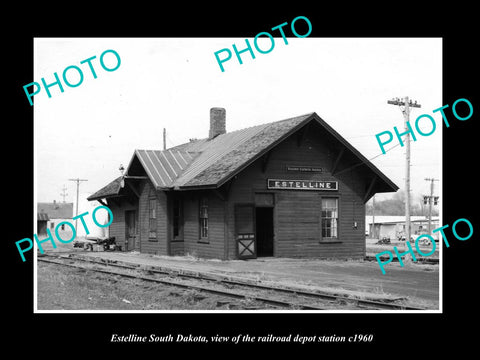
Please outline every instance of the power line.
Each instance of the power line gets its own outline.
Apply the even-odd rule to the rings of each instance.
[[[350,136],[344,138],[348,140],[350,139],[363,138],[367,137],[369,138],[373,135],[369,134],[367,134],[365,135]]]
[[[399,143],[395,145],[385,151],[385,153],[400,145],[400,143]],[[377,155],[372,158],[368,159],[370,161],[380,156],[381,155],[385,154],[383,153],[381,153]]]

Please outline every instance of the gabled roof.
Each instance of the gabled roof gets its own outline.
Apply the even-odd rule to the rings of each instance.
[[[210,188],[218,188],[252,163],[264,155],[282,141],[308,124],[316,123],[323,129],[330,142],[346,149],[349,154],[349,161],[355,163],[352,167],[364,165],[370,178],[376,178],[375,191],[380,192],[397,191],[398,187],[367,159],[314,112],[283,120],[251,127],[219,135],[212,139],[205,139],[195,140],[163,151],[155,150],[135,150],[131,160],[126,170],[127,177],[146,174],[158,190],[172,190]],[[119,189],[114,185],[115,181],[88,198],[90,200],[98,199],[101,194],[113,196],[118,195]]]
[[[43,202],[37,202],[37,214],[43,213],[47,214],[49,219],[71,219],[73,216],[73,203],[67,203],[55,202],[51,203]]]
[[[227,177],[233,176],[246,166],[246,163],[250,163],[254,157],[259,156],[270,146],[277,142],[297,125],[309,118],[313,114],[308,114],[280,121],[255,126],[219,135],[212,139],[204,139],[192,141],[163,151],[147,150],[136,150],[125,173],[132,176],[131,167],[137,158],[150,179],[157,189],[183,189],[203,187],[219,187],[225,182]],[[176,154],[182,154],[184,159],[188,157],[189,161],[187,165],[174,174],[165,160],[169,153],[171,158]],[[170,160],[170,165],[174,162]]]
[[[121,184],[122,176],[120,176],[93,194],[86,198],[90,201],[111,197],[118,196],[122,187]]]
[[[192,152],[175,149],[170,149],[162,151],[156,150],[140,150],[136,149],[127,169],[127,173],[128,175],[133,161],[137,159],[142,165],[149,178],[157,189],[162,189],[171,188],[176,179],[184,172],[199,154],[198,152]]]

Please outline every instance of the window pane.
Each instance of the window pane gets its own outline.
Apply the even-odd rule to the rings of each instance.
[[[337,237],[337,219],[331,219],[331,232],[330,236],[333,237]]]
[[[208,238],[208,200],[205,196],[200,199],[199,206],[199,216],[200,238]]]
[[[152,218],[156,218],[156,201],[155,199],[151,199],[150,202],[149,213],[149,217]]]
[[[203,218],[200,221],[200,234],[201,238],[207,238],[208,236],[208,220]]]
[[[322,238],[337,238],[338,234],[338,199],[334,198],[322,198],[321,225],[321,230]]]
[[[156,199],[150,199],[149,202],[149,238],[156,238],[156,226],[157,228],[156,221]]]
[[[330,209],[338,207],[337,206],[337,199],[333,198],[323,198],[322,201],[322,209],[330,208]]]

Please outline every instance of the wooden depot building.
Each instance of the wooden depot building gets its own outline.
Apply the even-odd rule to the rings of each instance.
[[[314,112],[308,114],[227,133],[224,108],[211,108],[210,113],[210,129],[208,138],[196,140],[165,150],[135,150],[124,174],[90,196],[88,200],[97,200],[111,209],[113,216],[110,233],[123,250],[163,255],[190,255],[207,258],[230,259],[243,259],[269,256],[282,257],[361,258],[365,256],[365,204],[376,192],[395,192],[399,188]]]

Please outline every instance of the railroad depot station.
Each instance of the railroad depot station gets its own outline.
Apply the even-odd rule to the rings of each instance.
[[[114,218],[109,230],[122,250],[163,255],[192,255],[203,258],[240,259],[265,257],[363,258],[365,254],[365,203],[376,193],[397,191],[398,187],[315,113],[251,127],[227,133],[225,108],[211,108],[210,113],[210,128],[208,138],[196,140],[164,150],[135,150],[124,174],[87,198],[91,201],[97,200],[111,209]]]

